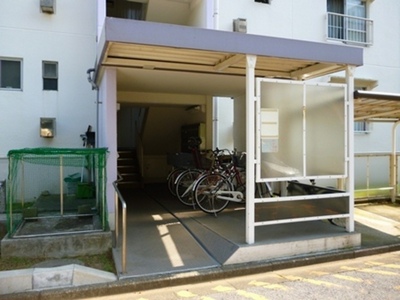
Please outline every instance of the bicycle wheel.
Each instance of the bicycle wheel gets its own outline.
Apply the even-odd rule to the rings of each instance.
[[[187,169],[182,168],[178,168],[173,170],[168,174],[167,179],[167,181],[168,189],[172,195],[176,196],[176,191],[175,182],[178,176],[183,172],[187,170]]]
[[[175,191],[176,195],[181,202],[186,205],[190,206],[194,206],[195,204],[193,197],[193,188],[195,180],[197,179],[202,172],[200,170],[194,169],[190,169],[181,173],[177,178],[175,184]]]
[[[194,189],[194,196],[196,203],[202,211],[211,214],[215,214],[221,212],[229,204],[229,200],[222,199],[220,198],[221,192],[226,191],[232,191],[233,189],[232,183],[224,176],[220,174],[208,174],[200,177],[196,182]]]
[[[271,189],[270,184],[266,182],[257,182],[255,188],[255,198],[264,198],[273,197]]]

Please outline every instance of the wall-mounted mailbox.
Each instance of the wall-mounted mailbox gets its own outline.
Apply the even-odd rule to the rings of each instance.
[[[46,138],[53,138],[55,135],[55,123],[56,119],[54,118],[40,118],[40,136]]]
[[[40,7],[42,12],[45,13],[53,14],[55,11],[55,0],[40,0]]]

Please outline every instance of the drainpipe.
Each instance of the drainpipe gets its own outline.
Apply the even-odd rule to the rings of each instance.
[[[215,30],[219,30],[219,0],[214,0],[214,10],[213,14],[214,28]]]
[[[219,112],[218,101],[218,97],[213,97],[213,119],[212,117],[213,123],[213,143],[212,147],[215,148],[219,147]]]
[[[219,147],[219,122],[218,97],[213,97],[213,147]],[[213,29],[218,31],[219,27],[219,0],[214,0],[213,15]]]
[[[393,125],[392,132],[392,146],[391,167],[391,175],[390,173],[392,191],[391,198],[392,203],[396,203],[397,191],[397,143],[397,139],[396,135],[397,127],[400,123],[400,121],[398,121]]]
[[[98,148],[99,132],[99,103],[100,105],[99,98],[99,88],[94,81],[95,68],[91,68],[87,70],[88,80],[92,87],[92,90],[96,90],[96,126],[97,136],[95,140],[95,147]]]

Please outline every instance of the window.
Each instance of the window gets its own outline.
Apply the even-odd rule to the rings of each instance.
[[[369,122],[363,121],[357,121],[355,122],[354,123],[354,132],[357,133],[369,133],[371,131],[371,127]]]
[[[58,89],[58,64],[57,62],[43,61],[43,90],[52,90],[57,91]]]
[[[107,0],[106,4],[107,14],[108,17],[114,17],[127,19],[142,20],[144,19],[147,4],[142,3],[145,1],[136,0],[138,1],[126,0]]]
[[[367,16],[367,8],[366,1],[362,0],[327,0],[328,20],[328,38],[350,42],[365,44],[367,45],[372,44],[372,21],[366,18]]]
[[[21,60],[13,59],[0,59],[0,88],[11,89],[21,89]]]

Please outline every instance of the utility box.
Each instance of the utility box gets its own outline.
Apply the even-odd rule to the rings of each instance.
[[[247,20],[242,18],[238,18],[233,20],[233,31],[236,32],[247,33]]]
[[[54,118],[40,118],[40,136],[46,138],[53,138],[55,135],[55,123],[56,119]]]
[[[43,13],[54,14],[55,10],[55,1],[57,0],[40,0],[40,6],[41,10]]]

